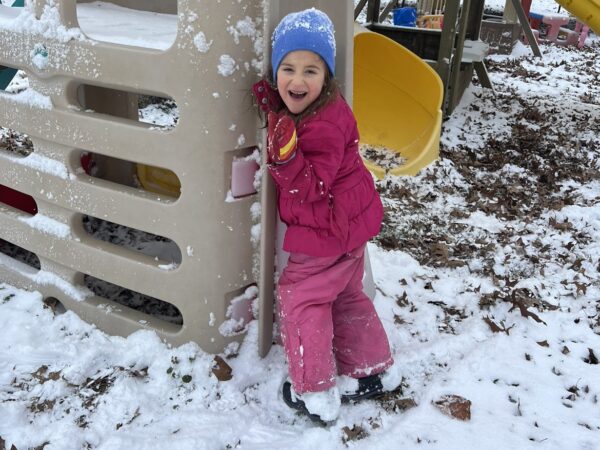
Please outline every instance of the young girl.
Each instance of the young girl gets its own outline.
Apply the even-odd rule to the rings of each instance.
[[[277,187],[279,216],[287,226],[283,247],[291,255],[278,283],[281,332],[288,362],[290,379],[283,384],[283,398],[288,406],[308,415],[313,421],[328,422],[337,418],[341,401],[358,400],[378,394],[383,390],[379,374],[393,363],[388,340],[371,301],[363,292],[362,282],[366,242],[380,231],[383,209],[371,175],[365,167],[358,152],[359,135],[352,111],[341,95],[335,81],[335,44],[333,24],[327,15],[314,8],[286,15],[275,30],[272,39],[272,75],[276,90],[265,80],[255,84],[253,90],[262,109],[268,113],[268,169]],[[337,386],[338,375],[347,387],[343,390]]]

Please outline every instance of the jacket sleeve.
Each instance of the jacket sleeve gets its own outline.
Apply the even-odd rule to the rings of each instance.
[[[344,134],[337,125],[327,121],[317,120],[305,124],[298,138],[298,148],[294,158],[285,164],[268,166],[270,173],[278,187],[280,196],[284,197],[293,198],[302,202],[313,202],[327,198],[332,184],[341,165],[345,149],[345,139]]]

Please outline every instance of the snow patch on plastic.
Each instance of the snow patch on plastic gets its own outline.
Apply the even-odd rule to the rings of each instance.
[[[218,73],[224,77],[228,77],[234,74],[239,68],[234,58],[227,54],[221,55],[219,60],[220,62],[217,68],[218,69]]]
[[[69,226],[63,223],[57,221],[49,217],[37,213],[35,216],[29,217],[19,217],[19,220],[27,225],[44,233],[55,236],[62,239],[66,239],[71,235]]]
[[[65,179],[69,179],[69,173],[67,168],[63,163],[35,153],[32,153],[25,158],[9,155],[11,154],[3,155],[14,163],[29,167],[36,170]]]
[[[9,94],[0,92],[0,99],[10,102],[29,106],[32,108],[36,108],[48,110],[51,110],[53,107],[50,97],[44,95],[38,92],[33,89],[29,88],[24,91],[14,94]]]
[[[194,44],[200,53],[207,53],[210,49],[211,46],[213,42],[213,40],[207,41],[205,34],[202,32],[198,32],[200,33],[197,33],[193,40]]]
[[[53,40],[64,43],[74,40],[85,40],[85,37],[79,28],[66,28],[60,21],[60,14],[58,8],[53,0],[48,0],[39,19],[35,18],[35,12],[33,2],[30,3],[19,9],[19,13],[16,17],[7,19],[0,15],[0,29],[26,34],[39,35],[46,39]]]
[[[219,327],[219,331],[222,336],[233,336],[241,334],[247,331],[248,325],[253,318],[253,311],[252,304],[258,295],[258,288],[255,284],[245,289],[244,293],[232,299],[226,313],[226,319]]]

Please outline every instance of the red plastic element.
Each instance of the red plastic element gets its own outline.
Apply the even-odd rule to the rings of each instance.
[[[38,211],[36,202],[32,197],[19,191],[17,191],[11,188],[6,186],[0,185],[0,202],[27,213],[33,215],[37,214]]]
[[[91,153],[87,152],[83,152],[80,158],[80,162],[82,167],[87,175],[91,175],[92,170],[95,165],[95,162],[93,158]]]

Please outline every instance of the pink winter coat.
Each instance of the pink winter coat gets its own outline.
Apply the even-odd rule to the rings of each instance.
[[[311,256],[335,256],[348,252],[364,243],[379,232],[383,214],[383,208],[371,175],[364,165],[358,151],[359,136],[355,118],[349,106],[340,95],[338,98],[314,114],[302,120],[297,126],[298,146],[294,159],[284,164],[269,166],[270,172],[278,188],[278,202],[280,218],[288,226],[282,247],[288,252],[305,254]]]

